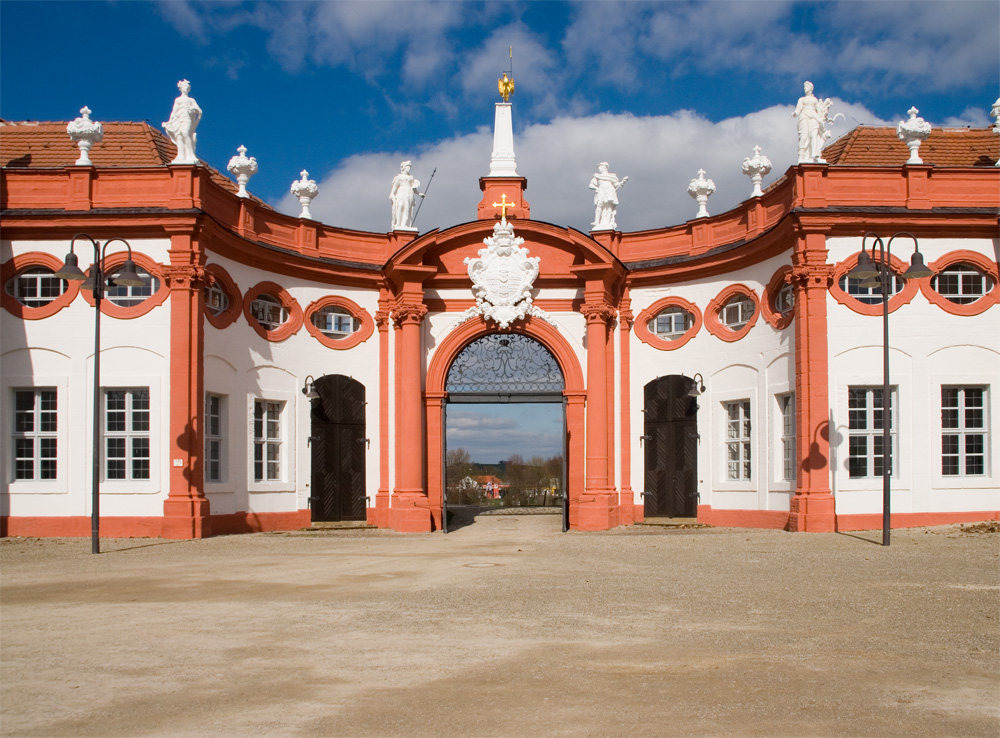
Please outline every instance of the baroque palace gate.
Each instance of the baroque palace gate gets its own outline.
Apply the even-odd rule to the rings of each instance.
[[[562,477],[560,487],[562,494],[562,528],[565,532],[569,527],[569,503],[567,467],[568,456],[566,423],[565,382],[561,369],[550,351],[538,341],[526,335],[511,332],[486,334],[468,343],[458,354],[448,370],[445,387],[447,398],[442,407],[442,431],[446,439],[448,408],[449,404],[534,403],[557,403],[562,405],[562,429],[563,449]],[[448,532],[447,514],[448,510],[446,462],[448,444],[442,443],[442,531]]]

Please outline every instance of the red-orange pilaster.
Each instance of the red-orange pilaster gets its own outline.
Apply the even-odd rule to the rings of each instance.
[[[400,370],[397,391],[399,395],[396,443],[396,480],[389,513],[389,527],[404,532],[431,531],[431,518],[427,496],[423,484],[422,440],[424,436],[422,417],[423,411],[421,377],[421,323],[428,309],[420,302],[398,302],[393,312],[398,326],[397,364]]]
[[[788,527],[793,531],[832,532],[836,526],[835,503],[830,486],[829,386],[826,300],[833,269],[827,262],[825,229],[806,229],[802,231],[794,252],[792,277],[795,293],[794,307],[797,453],[798,462],[795,494],[791,501]]]
[[[631,433],[630,412],[630,337],[634,316],[631,310],[631,302],[627,292],[620,302],[619,309],[620,361],[620,389],[619,393],[620,411],[620,436],[621,480],[619,513],[621,525],[630,525],[636,522],[636,507],[634,503],[634,494],[631,484],[631,447],[629,442]],[[638,511],[641,517],[642,512],[641,507]]]
[[[379,340],[379,446],[380,450],[379,471],[379,485],[375,500],[375,506],[367,511],[367,523],[381,527],[387,527],[391,493],[389,488],[390,466],[390,404],[389,400],[390,388],[390,325],[391,321],[389,293],[384,287],[380,292],[379,307],[375,317]]]
[[[210,506],[204,494],[203,470],[204,336],[204,288],[206,277],[204,254],[189,233],[171,233],[170,265],[163,269],[170,291],[170,434],[169,443],[170,487],[165,501],[161,537],[176,539],[203,538],[211,535]]]
[[[579,504],[578,525],[581,530],[604,530],[618,525],[618,506],[613,486],[609,479],[608,438],[608,414],[607,377],[608,373],[607,354],[608,321],[613,317],[614,311],[609,305],[602,303],[588,303],[581,308],[587,322],[587,355],[586,456],[585,490]]]

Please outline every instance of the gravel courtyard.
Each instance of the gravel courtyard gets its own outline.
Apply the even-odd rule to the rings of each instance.
[[[558,515],[482,516],[449,534],[403,534],[373,530],[331,530],[221,537],[196,541],[105,539],[102,555],[90,555],[90,539],[0,539],[0,698],[0,736],[763,736],[999,736],[1000,717],[1000,525],[988,524],[894,531],[890,548],[880,547],[880,533],[792,534],[777,531],[639,526],[600,533],[560,533]]]

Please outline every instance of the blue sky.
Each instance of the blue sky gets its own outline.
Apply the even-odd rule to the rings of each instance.
[[[473,220],[481,194],[477,179],[488,173],[497,77],[509,65],[508,48],[513,46],[515,152],[534,218],[587,230],[593,214],[588,182],[599,160],[630,181],[620,194],[617,223],[626,231],[673,225],[694,217],[697,207],[685,189],[702,167],[718,186],[707,207],[715,215],[748,198],[752,186],[739,167],[758,144],[775,165],[763,184],[774,182],[795,160],[795,121],[789,116],[806,80],[814,82],[818,96],[834,98],[835,138],[858,124],[895,125],[912,104],[935,126],[987,126],[989,109],[1000,93],[1000,4],[994,0],[850,2],[489,2],[137,2],[1,1],[0,6],[0,117],[10,120],[71,120],[87,104],[97,121],[145,120],[158,127],[169,115],[179,78],[187,78],[205,115],[198,130],[198,157],[221,171],[242,143],[261,167],[249,190],[284,212],[299,213],[287,190],[304,167],[321,187],[311,213],[330,225],[377,231],[390,228],[388,189],[402,159],[413,160],[413,174],[426,184],[432,170],[438,170],[416,225],[422,230]],[[558,453],[560,419],[524,415],[544,408],[508,405],[507,415],[468,417],[449,431],[465,436],[475,459],[495,462],[485,428],[506,440],[521,438],[506,453]]]
[[[187,78],[204,113],[199,132],[198,156],[221,171],[242,143],[261,167],[249,190],[285,212],[299,212],[287,189],[304,167],[322,188],[311,212],[332,225],[380,231],[389,229],[388,188],[402,158],[414,160],[413,173],[426,183],[433,169],[438,171],[417,224],[423,231],[473,219],[480,194],[477,179],[488,172],[497,75],[508,66],[508,48],[513,45],[515,149],[534,218],[586,229],[592,216],[588,182],[598,160],[631,181],[621,193],[618,224],[625,231],[683,223],[697,211],[685,188],[701,167],[718,185],[708,209],[714,215],[746,199],[751,188],[739,165],[758,143],[774,164],[765,186],[795,161],[795,125],[789,114],[806,79],[845,116],[833,131],[838,137],[857,124],[895,124],[912,104],[934,125],[987,126],[989,108],[1000,92],[1000,2],[797,2],[385,2],[88,2],[3,0],[0,4],[0,117],[12,120],[70,120],[85,103],[97,120],[146,120],[157,126],[168,117],[178,79]]]

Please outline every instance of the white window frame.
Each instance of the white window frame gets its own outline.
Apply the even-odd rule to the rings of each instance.
[[[279,298],[267,293],[262,293],[251,301],[251,315],[266,331],[274,331],[289,321],[290,314],[288,309]],[[272,314],[274,310],[278,311],[276,315]],[[272,318],[278,317],[278,323]]]
[[[942,384],[940,390],[941,446],[939,467],[941,476],[947,479],[962,479],[969,478],[980,479],[989,476],[990,424],[989,412],[990,400],[990,386],[959,384]],[[981,454],[982,470],[978,473],[967,473],[968,452],[966,440],[979,435],[981,442]],[[955,436],[958,441],[957,453],[947,455],[958,459],[958,473],[946,473],[944,468],[945,454],[945,436]],[[977,408],[972,408],[965,402],[969,389],[981,392],[981,405]],[[968,413],[969,409],[979,409],[981,417],[981,426],[968,425]],[[958,392],[956,405],[946,407],[944,394],[946,390],[953,390]],[[957,411],[957,423],[953,424],[945,422],[945,411],[952,408]]]
[[[217,282],[205,288],[204,300],[207,310],[214,316],[220,315],[230,308],[230,298],[226,291],[220,287]]]
[[[753,410],[750,398],[723,402],[724,433],[723,452],[724,478],[728,483],[749,483],[753,481],[755,468],[753,436]]]
[[[204,439],[205,443],[204,454],[204,481],[206,485],[214,485],[223,484],[228,481],[228,467],[227,448],[228,426],[227,421],[228,411],[228,396],[217,393],[205,392]],[[218,475],[214,477],[210,474],[213,461],[213,453],[218,458],[214,460],[218,463]],[[213,400],[217,401],[217,407],[213,408]]]
[[[332,339],[341,339],[349,336],[360,329],[360,320],[344,307],[333,305],[328,305],[313,312],[310,318],[314,326],[324,335]],[[345,329],[339,325],[345,319],[349,326]],[[317,320],[321,318],[326,318],[321,326]]]
[[[795,392],[784,392],[775,395],[777,406],[775,417],[775,422],[778,438],[776,447],[779,452],[776,459],[777,480],[794,484],[797,478],[796,408]]]
[[[839,286],[843,292],[863,304],[870,305],[880,305],[882,301],[880,283],[870,287],[861,287],[861,282],[865,280],[850,276],[846,274],[841,277]],[[890,300],[904,289],[904,279],[890,267],[890,271],[893,281],[893,290],[889,296]],[[881,270],[880,266],[876,264],[875,268]]]
[[[69,479],[76,472],[72,464],[76,459],[70,442],[74,424],[67,421],[70,406],[69,379],[64,376],[39,375],[35,376],[13,375],[0,375],[2,390],[0,394],[0,410],[2,414],[5,437],[3,456],[3,478],[0,485],[6,484],[6,490],[11,494],[65,494],[69,492]],[[57,479],[41,480],[14,479],[14,452],[13,429],[15,407],[14,390],[40,390],[55,389],[57,393],[57,409],[58,415],[56,436],[57,440]]]
[[[793,284],[785,284],[776,292],[774,300],[774,308],[777,313],[784,316],[794,311],[795,296]]]
[[[265,387],[247,395],[245,432],[247,444],[246,449],[246,467],[247,491],[251,493],[262,492],[284,492],[295,491],[297,468],[300,461],[301,450],[296,446],[296,409],[297,393],[272,390]],[[255,481],[255,442],[254,433],[255,405],[256,401],[267,401],[281,403],[280,421],[281,445],[281,480]]]
[[[728,329],[735,332],[744,328],[753,316],[756,309],[756,303],[750,295],[741,292],[729,298],[719,309],[718,314],[719,322]]]
[[[43,265],[36,264],[28,267],[9,280],[4,289],[21,304],[27,307],[36,308],[50,304],[64,294],[68,288],[68,281],[55,278],[54,271]],[[35,296],[26,297],[23,293],[23,287],[22,280],[34,283]],[[51,286],[53,281],[60,283],[60,290],[56,295],[50,296],[42,294]]]
[[[148,483],[154,479],[154,468],[153,459],[156,450],[153,443],[153,393],[151,387],[135,386],[120,387],[114,386],[103,386],[101,390],[101,480],[113,483]],[[120,412],[124,413],[125,429],[109,429],[109,410],[108,403],[111,392],[125,392],[125,406]],[[124,459],[124,476],[110,476],[109,467],[112,458],[109,455],[109,440],[124,439],[124,456],[113,459]],[[146,392],[147,408],[136,408],[136,392]],[[135,476],[135,465],[143,459],[146,463],[146,476]],[[146,457],[136,454],[136,441],[146,441]],[[146,429],[135,427],[137,421],[141,422],[144,413]]]
[[[664,340],[670,341],[679,339],[689,331],[694,323],[694,316],[682,307],[678,305],[669,305],[656,314],[649,322],[648,327],[651,333]],[[669,316],[669,329],[660,331],[660,318]],[[679,318],[683,326],[678,330],[675,326]]]
[[[992,288],[992,277],[984,273],[974,265],[963,262],[955,262],[931,278],[931,286],[932,290],[950,302],[961,305],[974,303],[989,293]],[[955,278],[957,291],[948,293],[940,291],[940,277]],[[971,288],[974,282],[980,291],[972,291],[966,292],[966,288]]]
[[[876,455],[875,450],[876,440],[881,441],[883,437],[883,427],[876,424],[876,410],[874,400],[876,393],[882,393],[884,389],[883,385],[851,384],[846,389],[846,403],[845,410],[847,477],[854,482],[879,479],[883,477],[883,470],[876,467],[876,459],[880,458],[884,460],[885,454]],[[889,408],[890,412],[890,459],[891,467],[890,478],[897,480],[900,476],[900,443],[898,435],[899,425],[899,386],[894,384],[890,386]],[[852,454],[852,441],[856,438],[866,438],[865,451],[865,475],[852,475],[851,460],[861,456]],[[865,392],[865,406],[856,408],[851,408],[852,392]],[[863,422],[865,427],[851,428],[852,422]]]
[[[58,432],[60,423],[59,414],[59,398],[58,389],[54,387],[12,387],[11,392],[10,436],[11,448],[10,481],[29,484],[51,482],[59,478],[60,468],[59,443]],[[30,416],[31,430],[19,430],[19,416],[26,411],[18,408],[18,395],[31,395],[32,407],[27,412]],[[19,466],[22,459],[31,463],[31,476],[18,477]],[[50,476],[42,476],[42,464],[51,459],[55,464],[54,474]],[[25,441],[31,441],[31,456],[19,454],[18,446]],[[55,401],[55,408],[46,411],[42,404],[45,395],[51,395]],[[48,440],[54,443],[54,454],[50,456],[42,454],[42,449]],[[42,425],[45,420],[54,421],[54,427],[47,428]]]

